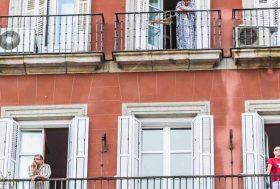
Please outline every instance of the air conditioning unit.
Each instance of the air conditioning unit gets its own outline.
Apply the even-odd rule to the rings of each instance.
[[[272,46],[272,41],[273,43],[275,36],[272,34],[277,31],[278,28],[277,27],[269,26],[239,26],[235,28],[235,47],[259,47]]]
[[[9,53],[34,53],[35,51],[35,33],[34,29],[26,28],[0,28],[0,53],[4,53],[2,52]]]

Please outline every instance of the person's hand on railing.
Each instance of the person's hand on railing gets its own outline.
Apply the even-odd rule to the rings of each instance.
[[[169,11],[165,12],[164,12],[162,17],[164,18],[161,18],[152,20],[149,22],[151,25],[160,24],[167,25],[171,25],[173,23],[172,18],[176,16],[170,14],[172,13]]]
[[[172,18],[171,17],[167,17],[167,18],[160,19],[152,20],[149,22],[151,25],[160,24],[166,25],[170,25],[174,22],[172,22]]]

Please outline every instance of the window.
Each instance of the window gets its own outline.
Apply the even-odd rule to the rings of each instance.
[[[0,172],[4,174],[4,176],[24,178],[28,177],[26,169],[32,160],[34,155],[38,153],[44,155],[47,162],[49,161],[48,156],[55,148],[62,148],[59,153],[64,158],[65,166],[63,167],[65,170],[65,177],[72,178],[80,178],[87,177],[88,142],[88,117],[76,117],[71,120],[67,121],[67,124],[64,124],[63,128],[54,121],[52,124],[46,121],[33,122],[32,126],[28,125],[27,123],[14,121],[12,118],[0,119],[0,128],[1,132],[0,139]],[[54,147],[53,141],[60,143]],[[59,139],[55,137],[59,134]],[[68,150],[66,149],[68,144]]]
[[[124,177],[147,176],[151,176],[155,177],[160,176],[197,175],[210,175],[214,174],[213,143],[213,120],[212,116],[204,115],[198,115],[189,124],[186,122],[178,126],[175,122],[166,122],[164,126],[160,126],[162,122],[158,124],[156,122],[152,125],[146,124],[144,119],[142,121],[132,116],[119,116],[118,141],[118,176]],[[198,185],[208,185],[210,189],[213,187],[213,182],[209,180],[198,180],[188,183],[198,187]],[[161,185],[159,180],[155,181],[149,182],[147,187],[157,188]],[[131,186],[121,185],[124,187],[133,187],[135,183],[131,183]]]
[[[191,156],[192,158],[191,139],[191,128],[179,128],[165,127],[158,129],[142,129],[142,148],[141,153],[142,163],[141,167],[142,172],[141,176],[160,176],[169,175],[173,176],[180,175],[191,175],[192,163]],[[162,140],[165,139],[165,142]]]

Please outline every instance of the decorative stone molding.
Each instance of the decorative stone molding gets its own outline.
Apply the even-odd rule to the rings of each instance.
[[[176,50],[144,51],[127,52],[123,51],[114,51],[113,54],[114,59],[118,64],[121,69],[132,72],[135,71],[174,71],[193,70],[197,70],[212,69],[217,66],[218,66],[221,60],[222,54],[222,49],[210,49],[208,50]]]
[[[237,65],[238,69],[247,69],[266,68],[268,67],[273,68],[279,68],[280,66],[279,62],[280,58],[280,48],[253,48],[247,49],[249,48],[245,48],[243,49],[232,49],[232,57]]]
[[[78,104],[72,105],[74,104],[70,105],[51,105],[29,106],[6,106],[1,108],[1,118],[12,118],[18,121],[25,120],[54,120],[71,119],[74,117],[82,116],[86,116],[87,114],[87,105],[85,104]]]
[[[255,112],[261,115],[280,115],[280,100],[252,100],[248,101],[245,101],[245,111],[248,112]]]
[[[199,114],[209,115],[210,113],[210,102],[206,101],[202,101],[204,102],[186,102],[164,103],[129,103],[123,104],[122,109],[122,115],[133,115],[136,117],[140,118],[159,117],[194,117]]]
[[[93,73],[97,72],[97,70],[101,68],[104,62],[104,52],[90,52],[92,53],[74,54],[42,54],[20,55],[0,56],[0,75],[21,75],[44,74],[56,74],[77,73]]]

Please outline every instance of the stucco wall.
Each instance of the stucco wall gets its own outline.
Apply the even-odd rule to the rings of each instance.
[[[101,133],[106,132],[109,145],[109,152],[104,155],[105,161],[104,176],[114,176],[116,172],[117,142],[117,118],[121,113],[121,109],[122,103],[129,102],[179,102],[204,101],[210,101],[211,113],[214,117],[215,131],[215,174],[230,174],[230,152],[228,148],[228,132],[231,127],[234,133],[234,172],[238,173],[242,172],[242,162],[241,113],[244,112],[244,101],[256,99],[278,99],[280,95],[280,87],[279,70],[265,70],[223,71],[170,72],[146,73],[92,74],[60,75],[24,76],[16,76],[0,77],[0,106],[19,105],[65,104],[79,103],[84,104],[88,104],[88,114],[90,118],[89,165],[89,176],[100,176],[100,153]]]

